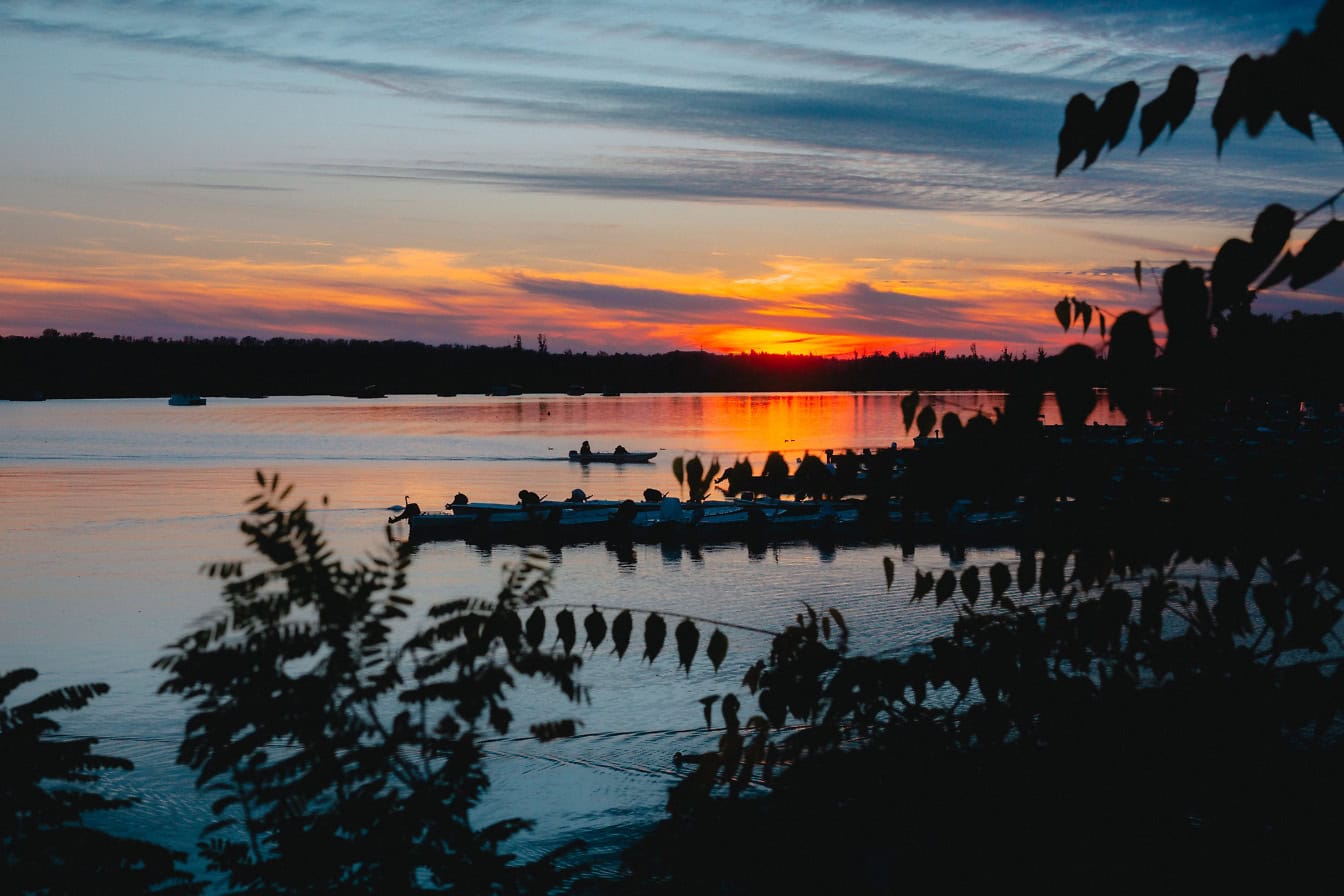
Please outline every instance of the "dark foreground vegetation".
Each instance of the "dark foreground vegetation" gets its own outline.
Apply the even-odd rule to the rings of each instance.
[[[1303,286],[1344,262],[1344,238],[1332,220],[1292,252],[1284,247],[1307,218],[1270,205],[1247,240],[1229,239],[1209,273],[1182,263],[1162,273],[1160,308],[1115,315],[1100,351],[1080,342],[1058,355],[1053,374],[1015,382],[998,418],[941,424],[942,443],[906,472],[901,502],[1016,501],[1030,512],[1064,509],[1070,524],[1045,528],[1008,563],[917,571],[912,591],[892,600],[952,602],[958,617],[946,633],[897,655],[854,655],[841,613],[807,606],[740,680],[700,699],[718,747],[685,760],[686,776],[669,791],[666,819],[626,853],[621,877],[587,878],[580,844],[526,864],[506,852],[519,819],[475,829],[469,811],[488,785],[479,738],[512,727],[507,687],[521,676],[540,677],[581,708],[583,647],[614,645],[616,662],[640,661],[721,664],[732,648],[721,624],[594,608],[583,615],[548,605],[548,568],[522,562],[496,599],[464,599],[426,608],[408,634],[404,573],[413,549],[389,538],[383,554],[352,564],[340,561],[278,478],[261,476],[242,529],[258,559],[209,566],[223,593],[218,614],[168,647],[158,663],[164,688],[191,708],[178,756],[217,801],[199,848],[227,893],[891,893],[914,886],[1027,888],[1035,892],[1204,892],[1223,887],[1301,891],[1335,878],[1344,815],[1344,544],[1336,534],[1344,505],[1339,394],[1310,383],[1271,403],[1234,369],[1248,347],[1259,350],[1251,302],[1277,275]],[[35,673],[24,669],[0,676],[0,880],[20,892],[195,892],[203,889],[152,844],[101,838],[83,817],[100,808],[92,776],[122,762],[91,754],[91,742],[57,740],[50,713],[79,707],[102,690],[95,684],[13,702]],[[1237,61],[1213,115],[1221,141],[1243,119],[1253,137],[1275,110],[1296,127],[1305,108],[1344,137],[1344,2],[1330,0],[1311,35],[1294,35],[1271,61]],[[1122,84],[1101,106],[1074,98],[1061,137],[1060,170],[1121,140],[1139,94]],[[1140,116],[1145,144],[1182,121],[1193,103],[1193,72],[1180,72]],[[1084,426],[1100,377],[1129,424],[1119,455]],[[1057,393],[1068,437],[1044,443],[1037,413],[1047,381]],[[530,729],[540,740],[572,735],[577,720],[563,713]],[[941,421],[912,394],[908,424],[928,432]],[[1057,311],[1066,330],[1093,314],[1088,304],[1066,300]],[[1148,319],[1160,312],[1169,335],[1159,353]]]
[[[529,348],[423,344],[418,342],[279,338],[162,339],[98,336],[49,330],[42,337],[0,336],[0,399],[165,397],[177,391],[205,396],[259,397],[273,395],[448,394],[481,395],[503,385],[525,393],[562,393],[575,384],[595,394],[612,385],[626,392],[802,391],[941,389],[1011,390],[1026,377],[1052,377],[1058,362],[1042,353],[1013,355],[1005,349],[994,355],[933,353],[872,355],[848,358],[756,353],[730,354],[684,351],[654,354],[552,352]],[[1251,320],[1254,335],[1237,360],[1236,374],[1266,392],[1335,389],[1344,383],[1344,371],[1334,360],[1335,347],[1344,342],[1344,313],[1275,319],[1263,314]],[[1168,378],[1160,359],[1155,374],[1159,382]],[[1091,385],[1106,386],[1100,377]]]

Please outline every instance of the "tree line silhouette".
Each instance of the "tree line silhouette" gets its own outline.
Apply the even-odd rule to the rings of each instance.
[[[41,337],[0,336],[0,399],[165,397],[178,391],[208,396],[264,397],[269,395],[486,394],[502,384],[525,393],[563,393],[576,383],[594,394],[615,383],[624,392],[804,391],[977,389],[1009,391],[1025,377],[1048,376],[1058,362],[1039,348],[1035,353],[949,354],[947,350],[834,357],[756,352],[722,354],[700,351],[654,353],[552,352],[541,339],[537,350],[523,347],[522,342],[500,347],[387,340],[226,337],[199,339],[106,337],[48,329]],[[1332,354],[1344,338],[1344,314],[1249,317],[1246,338],[1231,369],[1244,381],[1264,390],[1339,393],[1344,377]],[[1159,385],[1166,377],[1160,357],[1154,374]]]

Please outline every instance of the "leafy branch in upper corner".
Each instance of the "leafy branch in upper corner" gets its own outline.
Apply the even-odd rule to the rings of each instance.
[[[250,572],[243,563],[212,563],[205,571],[222,581],[223,604],[154,664],[168,675],[160,690],[179,695],[193,706],[177,759],[197,771],[198,787],[218,795],[201,850],[213,870],[225,871],[230,890],[293,893],[438,891],[485,893],[549,892],[568,874],[559,862],[577,843],[527,864],[516,864],[499,847],[531,822],[512,818],[475,830],[468,815],[489,785],[482,763],[481,735],[486,729],[504,734],[513,721],[504,693],[520,674],[548,680],[571,701],[585,700],[586,690],[574,679],[581,657],[542,650],[525,638],[519,612],[547,598],[551,572],[543,557],[531,557],[511,569],[497,599],[454,599],[428,608],[423,627],[400,640],[393,633],[407,626],[411,600],[402,593],[411,549],[390,539],[387,553],[349,566],[337,560],[302,502],[288,503],[289,488],[258,473],[262,491],[253,497],[242,529],[267,566]],[[533,724],[533,734],[545,738],[573,732],[574,719]]]
[[[198,894],[204,886],[176,864],[186,857],[153,843],[115,835],[90,827],[83,818],[86,813],[119,809],[132,805],[133,800],[105,797],[95,787],[104,771],[132,769],[129,759],[93,753],[96,737],[61,738],[57,734],[60,727],[48,714],[78,710],[109,690],[105,683],[84,684],[55,689],[19,705],[7,703],[12,692],[39,677],[34,669],[22,668],[0,674],[0,806],[0,878],[5,892],[20,894],[73,894],[97,892],[175,894]]]
[[[1211,327],[1231,343],[1225,354],[1235,365],[1252,345],[1250,310],[1258,292],[1286,282],[1294,291],[1315,283],[1344,264],[1344,222],[1332,218],[1295,249],[1288,248],[1294,230],[1319,211],[1332,207],[1344,194],[1344,188],[1301,215],[1281,203],[1270,203],[1258,214],[1249,238],[1231,237],[1218,250],[1208,271],[1183,261],[1162,271],[1159,287],[1160,309],[1170,335],[1162,351],[1177,387],[1208,386],[1212,364]],[[1218,154],[1237,126],[1244,123],[1248,136],[1257,137],[1276,113],[1292,129],[1314,140],[1313,115],[1325,121],[1344,143],[1344,0],[1325,0],[1310,34],[1294,30],[1275,53],[1256,57],[1243,53],[1231,66],[1210,118],[1218,140]],[[1084,93],[1075,94],[1066,105],[1055,172],[1058,176],[1081,155],[1083,170],[1124,140],[1140,97],[1139,85],[1132,81],[1111,88],[1099,106]],[[1172,134],[1185,122],[1195,102],[1199,78],[1195,70],[1181,64],[1174,69],[1165,91],[1143,106],[1139,116],[1142,154],[1163,132]],[[1122,358],[1112,378],[1133,374],[1143,388],[1155,345],[1148,319],[1154,312],[1127,312],[1112,319],[1110,352]],[[1063,330],[1080,321],[1086,334],[1094,309],[1106,340],[1106,317],[1090,303],[1066,295],[1054,308]],[[1142,289],[1142,262],[1135,262],[1135,283]]]

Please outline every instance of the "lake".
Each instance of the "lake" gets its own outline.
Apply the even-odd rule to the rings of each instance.
[[[141,804],[98,823],[194,854],[196,835],[210,819],[207,800],[196,795],[191,772],[173,764],[187,711],[183,703],[155,694],[161,679],[150,665],[198,617],[218,604],[218,586],[199,572],[208,560],[249,560],[238,526],[257,471],[277,473],[316,508],[314,515],[341,556],[351,561],[381,549],[390,508],[409,499],[436,510],[460,491],[477,501],[515,501],[522,487],[558,499],[578,488],[597,498],[637,498],[646,487],[684,496],[670,469],[674,457],[749,458],[758,471],[768,452],[779,449],[792,464],[805,453],[909,445],[897,393],[557,395],[353,398],[210,399],[204,407],[170,407],[165,400],[0,402],[0,671],[31,665],[42,677],[16,694],[21,699],[60,685],[106,681],[112,692],[64,720],[63,734],[97,735],[100,751],[133,759],[136,770],[107,780],[108,790],[140,797]],[[821,547],[802,540],[750,552],[741,544],[688,549],[638,546],[633,556],[619,557],[600,544],[566,547],[548,557],[555,570],[551,606],[570,605],[579,617],[591,606],[661,611],[673,628],[683,614],[717,620],[730,639],[729,656],[717,674],[701,654],[689,672],[678,669],[671,647],[653,664],[638,662],[641,625],[623,662],[601,649],[579,672],[591,691],[591,705],[569,706],[550,694],[521,688],[513,701],[515,730],[489,743],[490,791],[477,820],[517,816],[534,819],[536,829],[510,842],[526,858],[579,836],[588,842],[600,867],[663,813],[667,788],[679,778],[673,754],[706,750],[718,737],[704,727],[700,697],[734,691],[754,706],[739,684],[746,668],[768,651],[769,637],[751,629],[780,630],[805,606],[838,608],[850,623],[855,651],[892,652],[942,632],[952,617],[951,605],[909,604],[914,570],[947,568],[951,561],[935,546],[922,546],[908,559],[890,544]],[[417,545],[407,590],[419,610],[447,598],[498,593],[504,565],[520,558],[523,549],[433,542]],[[599,452],[616,446],[659,452],[652,464],[580,466],[566,458],[585,439]],[[993,414],[1001,393],[929,394],[941,412]],[[542,745],[525,735],[529,724],[566,715],[583,720],[579,738]],[[984,566],[1012,552],[971,549],[962,562]],[[884,555],[897,559],[897,579],[889,592],[881,569]],[[1115,423],[1103,398],[1096,420]],[[394,540],[408,536],[405,522],[391,527]],[[1047,400],[1045,422],[1057,422],[1057,411]]]

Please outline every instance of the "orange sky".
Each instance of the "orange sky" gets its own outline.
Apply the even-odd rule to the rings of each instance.
[[[1061,295],[1075,295],[1113,314],[1157,304],[1131,277],[1136,258],[1152,273],[1181,260],[1208,265],[1224,238],[1247,235],[1258,210],[1274,200],[1302,210],[1338,189],[1338,149],[1324,124],[1314,145],[1276,122],[1254,141],[1238,133],[1216,157],[1207,119],[1227,64],[1241,51],[1271,51],[1290,27],[1310,28],[1317,4],[1295,0],[1236,17],[1210,17],[1206,3],[1153,3],[1130,25],[1130,2],[1099,31],[1100,8],[1057,3],[839,4],[630,5],[617,0],[509,12],[408,1],[387,12],[332,0],[239,6],[124,0],[111,11],[96,4],[27,0],[0,9],[0,78],[21,88],[0,93],[0,334],[90,331],[102,336],[311,336],[500,345],[545,334],[551,351],[758,351],[829,355],[884,352],[1021,353],[1068,344],[1051,311]],[[1157,94],[1175,60],[1195,65],[1205,81],[1189,126],[1138,156],[1131,137],[1088,171],[1053,172],[1058,133],[1068,96],[1137,78],[1146,98]],[[1344,275],[1336,274],[1298,294],[1282,289],[1259,300],[1268,313],[1344,309]],[[1299,246],[1319,221],[1293,235]]]

